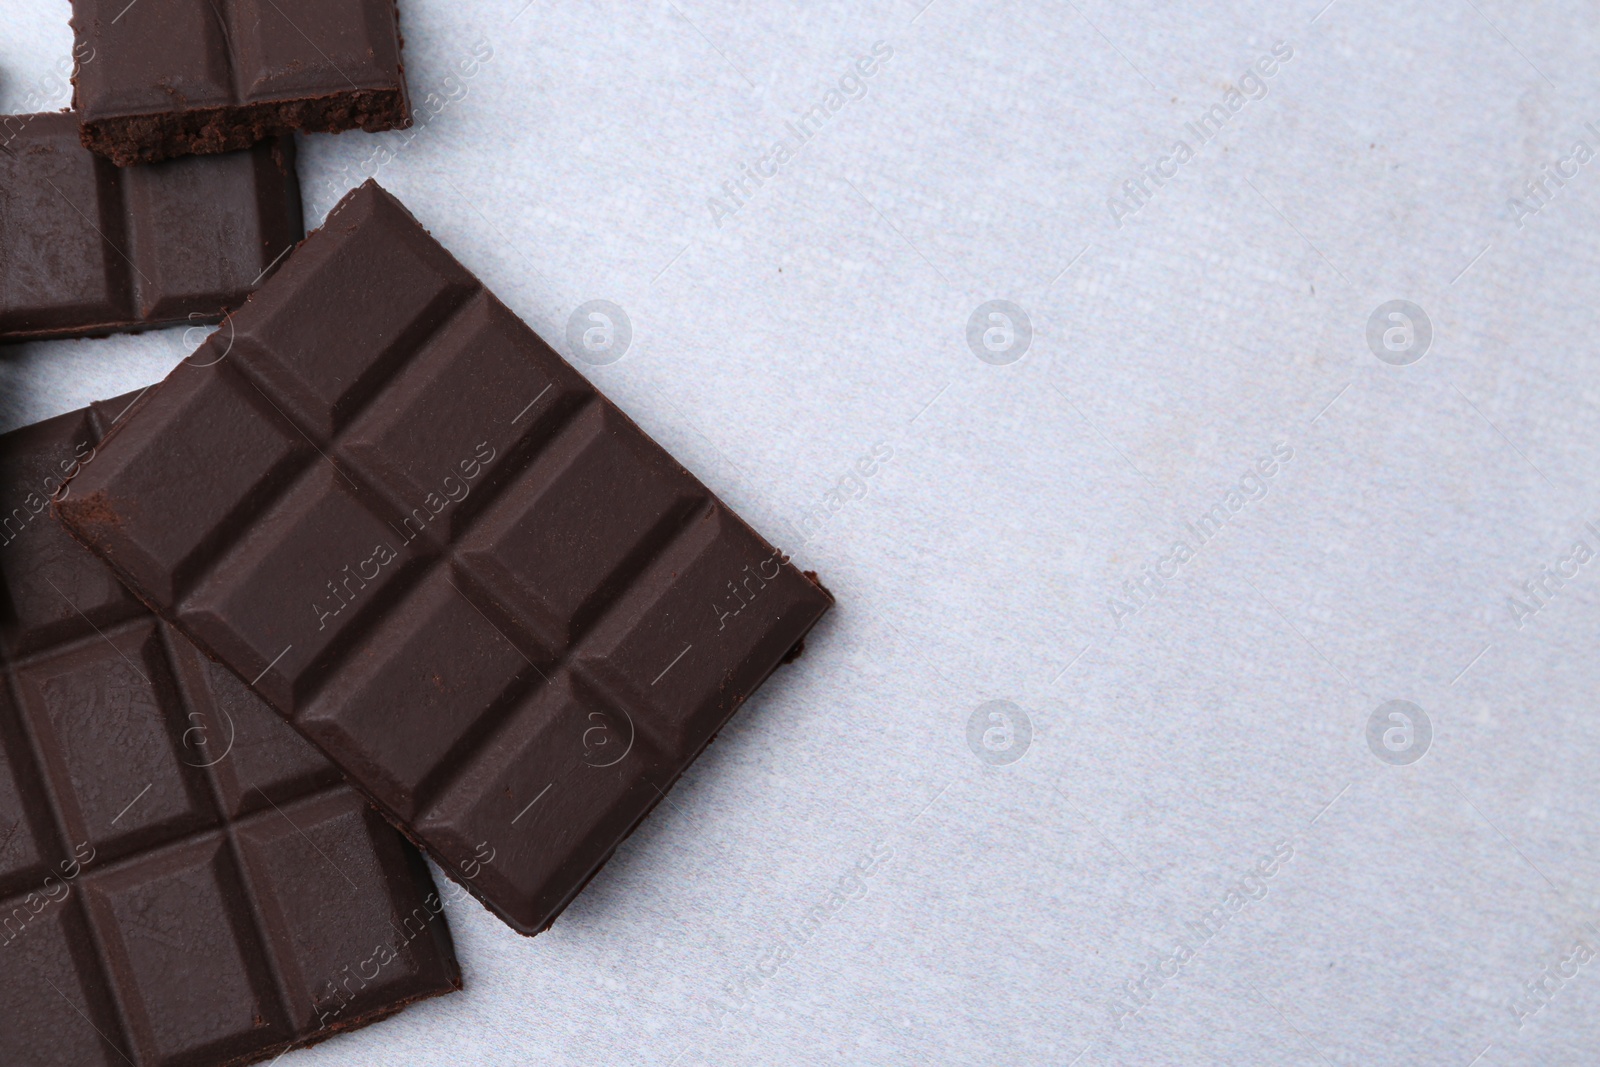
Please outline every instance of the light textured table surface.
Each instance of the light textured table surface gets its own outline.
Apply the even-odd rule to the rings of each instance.
[[[623,308],[633,335],[620,361],[576,364],[664,445],[839,596],[799,662],[778,672],[550,932],[524,940],[469,902],[449,911],[468,989],[282,1061],[282,1066],[516,1064],[1566,1065],[1595,1062],[1599,1023],[1600,848],[1600,391],[1599,387],[1600,37],[1591,3],[1493,0],[1296,0],[1008,0],[556,2],[401,0],[409,83],[430,119],[418,133],[301,137],[308,226],[372,171],[509,304],[568,354],[568,318],[591,299]],[[0,355],[0,429],[158,380],[187,350],[180,331],[138,337],[26,345]],[[0,0],[0,111],[66,105],[52,72],[72,48],[65,0]]]

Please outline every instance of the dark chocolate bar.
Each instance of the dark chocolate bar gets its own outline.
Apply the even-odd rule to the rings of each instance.
[[[304,234],[292,138],[274,139],[249,151],[120,170],[80,145],[76,117],[68,112],[0,117],[0,342],[144,330],[165,325],[215,323],[236,306]]]
[[[557,355],[441,247],[396,200],[371,181],[346,197],[269,283],[136,409],[76,478],[60,514],[143,597],[254,686],[415,839],[516,930],[544,930],[747,697],[794,648],[832,602]]]
[[[100,432],[132,399],[123,398],[0,437],[0,781],[0,1065],[243,1065],[384,1018],[413,1001],[461,988],[443,909],[423,859],[340,776],[335,768],[234,677],[149,613],[96,558],[63,530],[46,505],[75,471],[96,462]]]
[[[77,39],[74,108],[81,110],[83,144],[123,166],[191,154],[208,154],[244,148],[266,137],[295,130],[310,132],[377,131],[408,127],[411,121],[394,0],[106,0],[72,0],[72,23]]]

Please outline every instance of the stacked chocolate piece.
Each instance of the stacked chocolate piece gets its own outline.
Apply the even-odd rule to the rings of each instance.
[[[75,473],[101,460],[100,445],[134,401],[125,397],[0,436],[0,486],[9,505],[0,552],[0,675],[0,999],[0,1061],[7,1064],[246,1063],[388,1015],[411,1001],[461,988],[438,892],[421,857],[342,779],[332,762],[285,726],[261,698],[152,613],[43,507]]]
[[[832,598],[736,516],[530,330],[373,181],[351,192],[302,243],[292,130],[386,129],[410,122],[392,1],[142,0],[132,7],[76,0],[78,113],[11,122],[0,158],[0,341],[221,321],[224,325],[158,386],[0,437],[0,995],[0,1063],[242,1064],[268,1058],[461,986],[439,893],[414,846],[519,933],[545,930],[769,673],[792,656]]]

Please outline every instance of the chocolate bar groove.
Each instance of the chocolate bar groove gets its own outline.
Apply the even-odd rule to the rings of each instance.
[[[390,488],[364,475],[360,468],[334,459],[374,397],[466,309],[489,297],[483,290],[462,292],[443,318],[425,333],[400,340],[378,361],[383,370],[351,390],[361,401],[345,405],[336,434],[322,438],[318,428],[294,417],[292,399],[275,394],[270,379],[252,373],[237,361],[220,360],[221,379],[237,392],[241,382],[257,393],[281,422],[305,441],[311,451],[298,456],[299,469],[270,478],[273,491],[257,496],[253,508],[236,512],[200,552],[214,562],[210,568],[185,570],[183,583],[172,590],[182,616],[192,593],[216,570],[225,569],[256,521],[304,492],[325,465],[347,484],[355,496],[396,534],[402,554],[417,545],[412,557],[377,596],[344,605],[357,608],[352,620],[314,663],[307,666],[291,701],[297,706],[314,703],[323,682],[367,640],[388,609],[443,568],[468,579],[455,587],[485,618],[500,617],[503,636],[534,663],[540,647],[514,625],[515,616],[432,530],[433,523],[419,525],[415,534],[404,533],[418,508],[408,509]],[[474,517],[492,509],[500,494],[525,474],[535,473],[544,457],[583,446],[598,428],[581,424],[586,413],[600,412],[597,394],[579,397],[553,425],[534,419],[479,494],[475,512],[451,514],[451,541],[465,538]],[[601,621],[630,583],[711,505],[706,497],[685,500],[662,517],[615,571],[573,613],[568,639],[574,646]],[[562,667],[573,649],[569,647],[544,675]],[[479,592],[474,598],[460,588],[468,583]],[[525,408],[512,423],[526,416]]]

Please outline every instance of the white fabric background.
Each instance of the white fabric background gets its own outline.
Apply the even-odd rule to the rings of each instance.
[[[420,133],[300,138],[308,225],[316,225],[379,145],[397,152],[377,174],[459,258],[558,346],[573,308],[596,297],[625,307],[635,338],[624,360],[584,371],[688,466],[839,595],[799,664],[779,671],[548,935],[523,940],[470,902],[449,911],[468,990],[282,1061],[283,1066],[513,1064],[1571,1064],[1592,1062],[1600,1028],[1600,962],[1579,967],[1540,1012],[1520,1021],[1512,1008],[1600,914],[1599,562],[1591,562],[1518,629],[1506,599],[1600,523],[1600,393],[1595,385],[1600,161],[1590,163],[1520,228],[1506,201],[1600,122],[1600,38],[1590,3],[1493,0],[1295,0],[999,0],[570,2],[402,0],[407,65],[415,99],[466,87]],[[0,429],[157,380],[186,350],[174,334],[22,346],[0,356]],[[1279,40],[1295,55],[1148,205],[1116,227],[1106,201]],[[1280,442],[1294,456],[1148,607],[1119,624],[1107,602]],[[17,111],[71,47],[65,1],[0,0],[0,110]],[[781,172],[720,227],[707,204],[881,40],[894,55]],[[1120,1027],[1114,1000],[1283,841],[1294,855]],[[1420,304],[1435,327],[1430,351],[1410,367],[1380,363],[1364,340],[1372,310],[1396,297]],[[1393,697],[1416,701],[1433,722],[1432,748],[1409,767],[1380,763],[1364,739],[1369,715]],[[994,297],[1024,307],[1036,333],[1023,360],[992,367],[967,350],[968,315]],[[1020,762],[990,767],[967,746],[968,717],[993,698],[1026,708],[1034,735]],[[802,544],[792,528],[880,441],[894,457]],[[445,79],[483,45],[494,53],[468,81]]]

